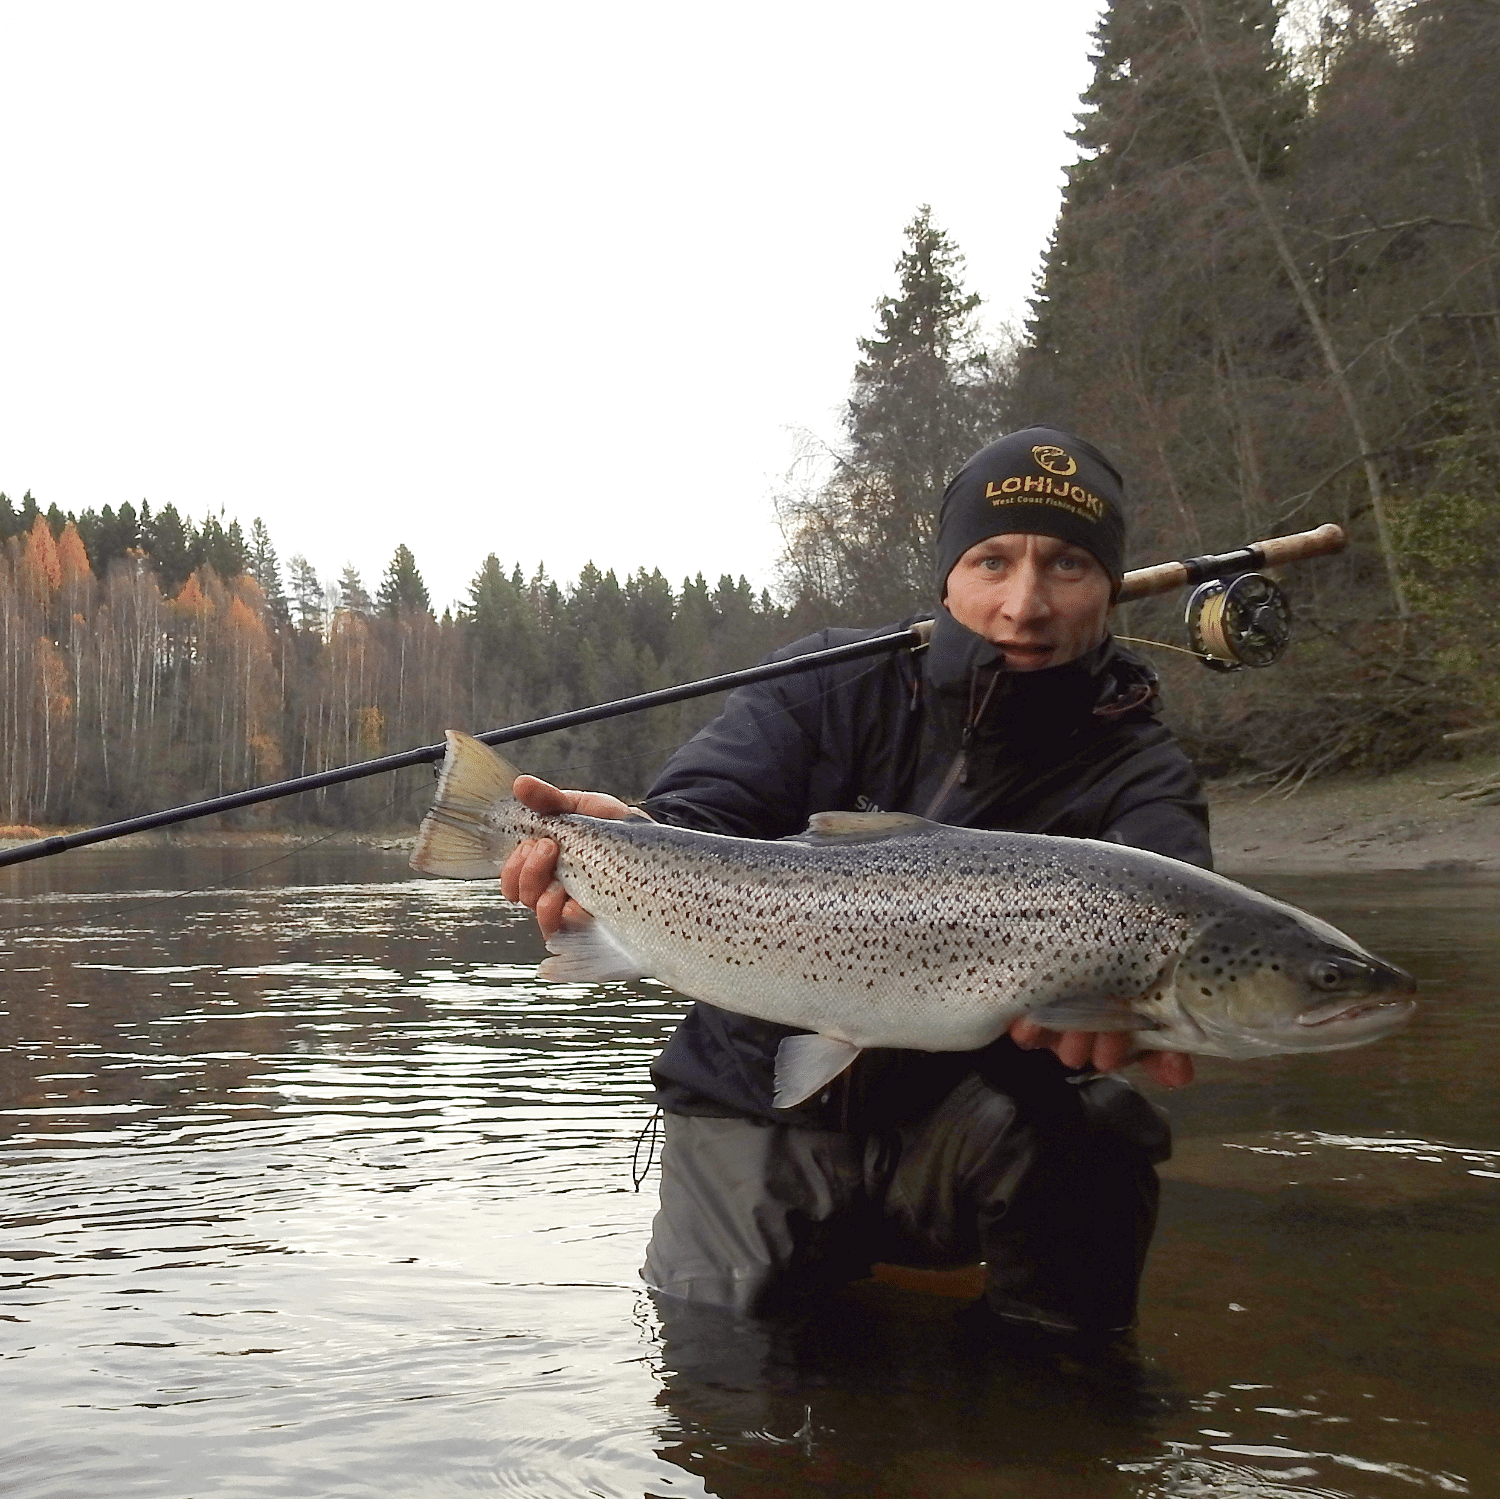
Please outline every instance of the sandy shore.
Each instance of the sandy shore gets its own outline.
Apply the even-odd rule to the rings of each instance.
[[[1227,874],[1265,870],[1296,872],[1391,869],[1500,874],[1500,805],[1456,799],[1453,792],[1500,776],[1500,757],[1470,758],[1459,763],[1419,766],[1379,779],[1336,777],[1312,783],[1291,796],[1268,794],[1264,787],[1209,786],[1213,839],[1218,867]]]

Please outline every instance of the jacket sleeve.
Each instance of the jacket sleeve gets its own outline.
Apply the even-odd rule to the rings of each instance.
[[[1208,809],[1195,768],[1175,741],[1168,737],[1140,759],[1138,770],[1111,802],[1104,836],[1109,840],[1160,854],[1207,869],[1213,868]]]
[[[721,713],[672,756],[641,805],[659,821],[735,836],[775,839],[802,831],[807,822],[811,771],[818,758],[822,702],[828,690],[827,671],[819,669],[738,689],[729,696]],[[775,660],[808,653],[831,643],[826,632],[777,651],[770,659]]]

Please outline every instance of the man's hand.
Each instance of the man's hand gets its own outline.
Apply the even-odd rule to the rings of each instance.
[[[586,919],[588,914],[570,898],[555,877],[559,848],[552,839],[532,839],[519,844],[507,860],[500,874],[502,890],[508,900],[519,902],[534,911],[544,938],[549,938],[562,924],[565,916],[571,921]],[[623,819],[630,809],[615,797],[603,793],[563,790],[535,777],[522,775],[515,780],[512,792],[524,806],[542,815],[579,814],[598,818]]]
[[[1133,1058],[1131,1036],[1123,1032],[1050,1031],[1023,1016],[1014,1021],[1009,1029],[1010,1038],[1023,1049],[1051,1049],[1068,1068],[1092,1066],[1098,1072],[1113,1072]],[[1194,1066],[1191,1055],[1175,1052],[1147,1052],[1140,1057],[1142,1068],[1157,1084],[1171,1089],[1193,1082]]]

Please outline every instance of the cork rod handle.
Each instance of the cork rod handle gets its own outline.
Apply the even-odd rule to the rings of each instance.
[[[1330,522],[1312,530],[1262,540],[1236,552],[1165,563],[1125,573],[1118,600],[1124,602],[1170,591],[1216,576],[1265,567],[1276,567],[1342,551],[1348,542],[1343,528]]]

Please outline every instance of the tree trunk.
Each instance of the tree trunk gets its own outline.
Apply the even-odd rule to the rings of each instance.
[[[1291,252],[1277,216],[1246,153],[1238,129],[1230,113],[1210,47],[1200,0],[1179,0],[1195,38],[1206,77],[1224,133],[1257,212],[1273,244],[1282,267],[1309,322],[1327,370],[1341,402],[1360,453],[1380,547],[1398,616],[1405,621],[1409,612],[1389,522],[1384,485],[1364,423],[1363,414],[1333,342],[1330,331]]]

